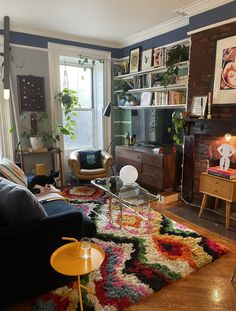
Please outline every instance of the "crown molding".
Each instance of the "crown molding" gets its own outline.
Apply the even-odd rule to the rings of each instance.
[[[133,44],[138,43],[143,41],[157,36],[184,26],[188,25],[189,23],[189,18],[184,16],[185,17],[178,17],[166,22],[146,30],[134,35],[126,37],[126,38],[120,40],[119,42],[122,48],[125,47],[129,46]]]
[[[10,31],[18,32],[27,34],[32,35],[44,36],[45,37],[71,41],[75,42],[88,44],[106,47],[113,48],[120,48],[120,44],[116,42],[104,40],[99,40],[80,36],[72,35],[58,32],[39,30],[21,27],[17,27],[11,26]],[[3,29],[3,25],[4,24],[0,23],[0,28]]]
[[[235,0],[202,0],[189,6],[185,6],[177,10],[173,11],[173,13],[176,13],[181,15],[182,16],[193,16],[204,12],[215,8],[226,4],[231,2]]]

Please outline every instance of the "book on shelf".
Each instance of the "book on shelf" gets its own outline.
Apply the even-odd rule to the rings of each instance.
[[[235,179],[236,177],[236,169],[229,168],[228,170],[224,170],[219,167],[221,166],[214,166],[216,167],[212,167],[208,168],[208,174],[216,176],[221,177],[228,179]]]

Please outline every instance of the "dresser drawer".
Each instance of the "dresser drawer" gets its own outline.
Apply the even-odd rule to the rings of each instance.
[[[155,188],[162,189],[163,189],[163,176],[158,177],[154,176],[153,176],[142,174],[141,179],[141,181],[147,185],[149,185]]]
[[[141,154],[137,152],[133,151],[131,151],[124,149],[120,148],[116,148],[116,156],[122,157],[128,159],[139,162],[141,162]]]
[[[143,163],[154,166],[154,167],[163,168],[163,155],[147,154],[142,154],[142,163]]]
[[[137,169],[138,173],[141,173],[141,163],[133,161],[129,159],[119,157],[119,158],[117,157],[115,162],[117,171],[119,172],[122,167],[127,165],[131,165],[135,167]]]
[[[151,166],[144,164],[142,166],[142,172],[143,174],[152,176],[161,178],[162,180],[163,178],[163,169]]]
[[[201,192],[223,199],[230,201],[234,200],[233,199],[234,193],[233,195],[234,189],[234,184],[232,181],[225,179],[212,176],[206,174],[202,174],[201,176],[200,189]]]

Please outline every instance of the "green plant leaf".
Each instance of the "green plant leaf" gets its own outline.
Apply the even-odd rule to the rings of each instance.
[[[59,129],[60,133],[64,135],[70,135],[70,132],[65,128],[63,127]]]

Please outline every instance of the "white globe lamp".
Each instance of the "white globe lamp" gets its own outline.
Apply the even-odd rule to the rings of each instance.
[[[138,177],[138,173],[137,169],[133,166],[129,165],[125,165],[120,171],[119,175],[124,184],[124,186],[129,186],[133,184],[137,179]]]

